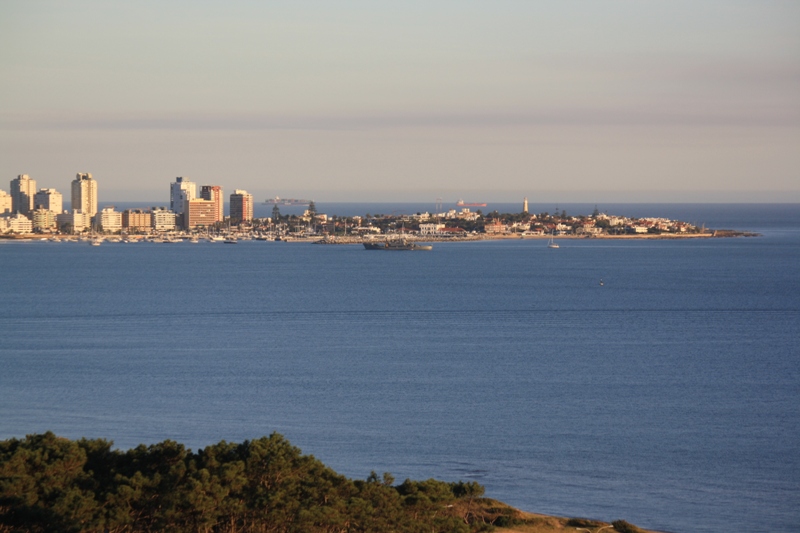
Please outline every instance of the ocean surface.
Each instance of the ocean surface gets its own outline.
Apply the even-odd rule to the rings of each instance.
[[[435,244],[431,252],[387,253],[365,251],[362,247],[250,241],[237,244],[115,244],[0,242],[0,439],[51,430],[68,438],[107,438],[121,449],[172,438],[194,449],[223,440],[240,441],[277,432],[344,475],[363,479],[373,470],[412,479],[476,480],[485,486],[487,495],[534,512],[632,522],[644,527],[673,532],[797,531],[800,523],[800,204],[622,205],[597,207],[612,214],[665,216],[717,227],[761,232],[762,237],[672,241],[564,240],[558,250],[547,249],[542,239]],[[342,215],[433,210],[433,205],[317,204],[319,211]],[[594,205],[559,205],[570,214],[589,214]],[[510,204],[486,207],[483,211],[520,211]]]

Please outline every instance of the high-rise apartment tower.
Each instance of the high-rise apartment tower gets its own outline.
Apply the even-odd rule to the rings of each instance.
[[[233,194],[230,197],[230,218],[231,224],[239,224],[243,222],[248,222],[253,220],[253,196],[244,190],[235,190]]]
[[[37,208],[41,207],[54,213],[59,214],[63,212],[63,195],[57,191],[58,190],[45,188],[37,192],[34,197],[34,207]]]
[[[177,177],[175,182],[170,184],[170,210],[178,215],[182,215],[185,210],[185,203],[198,197],[196,184],[183,177]]]
[[[92,217],[97,213],[98,200],[97,193],[97,182],[92,178],[92,174],[88,173],[78,173],[71,184],[71,207],[72,211],[79,210],[85,215]]]
[[[223,191],[221,186],[213,185],[203,185],[201,188],[201,198],[205,200],[215,201],[215,210],[216,222],[221,222],[224,218],[224,204]]]
[[[22,174],[10,182],[10,192],[12,200],[12,212],[18,212],[24,215],[29,216],[34,206],[34,196],[36,192],[36,181],[31,179],[28,175]]]

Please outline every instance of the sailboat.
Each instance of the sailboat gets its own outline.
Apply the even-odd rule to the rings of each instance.
[[[553,237],[551,236],[548,242],[547,248],[553,248],[555,249],[560,247],[559,246],[556,242],[555,244]]]

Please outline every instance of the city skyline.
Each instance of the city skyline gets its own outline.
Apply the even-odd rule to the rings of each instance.
[[[130,6],[91,1],[30,3],[12,0],[0,7],[0,72],[8,82],[0,90],[0,169],[9,179],[26,173],[43,186],[62,190],[62,178],[88,168],[101,183],[100,202],[155,200],[164,196],[162,184],[179,176],[249,191],[258,200],[271,197],[311,197],[319,201],[413,201],[428,200],[515,201],[524,196],[550,202],[800,202],[800,36],[796,30],[800,7],[794,2],[657,2],[459,3],[442,1],[391,6],[358,2],[236,3],[141,2]]]

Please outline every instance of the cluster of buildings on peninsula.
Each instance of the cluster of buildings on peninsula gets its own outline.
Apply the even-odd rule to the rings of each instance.
[[[225,217],[225,206],[222,187],[218,185],[203,185],[198,189],[197,184],[179,176],[170,186],[170,207],[153,207],[149,209],[129,209],[119,212],[111,205],[98,210],[98,184],[90,173],[78,173],[71,183],[70,192],[70,209],[64,210],[63,194],[52,188],[44,188],[37,190],[37,182],[25,173],[10,181],[10,194],[0,190],[0,233],[79,233],[91,228],[102,233],[169,231],[177,229],[190,230],[202,227],[210,227],[226,220],[234,226],[253,220],[253,196],[244,190],[236,190],[229,196],[229,215]]]
[[[220,185],[198,185],[182,176],[170,184],[170,206],[118,211],[112,205],[98,210],[98,184],[89,173],[78,173],[70,186],[70,209],[64,210],[63,194],[52,188],[37,189],[35,180],[24,174],[10,181],[10,194],[0,190],[0,234],[62,233],[66,234],[90,231],[108,234],[139,234],[181,232],[191,234],[226,225],[246,232],[257,227],[260,234],[268,224],[276,234],[300,237],[320,237],[324,235],[346,235],[359,236],[395,233],[438,239],[481,234],[491,237],[501,237],[505,235],[577,235],[592,236],[622,234],[697,234],[701,229],[689,223],[661,218],[627,218],[595,212],[589,216],[568,216],[565,212],[529,214],[527,197],[523,201],[521,213],[507,214],[474,212],[460,204],[461,210],[452,209],[439,213],[418,213],[414,215],[373,215],[346,217],[331,217],[318,213],[312,201],[303,216],[280,217],[277,199],[273,200],[273,218],[253,219],[253,196],[246,191],[237,189],[229,196],[228,213],[226,217],[223,190]]]

